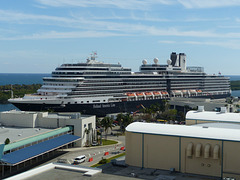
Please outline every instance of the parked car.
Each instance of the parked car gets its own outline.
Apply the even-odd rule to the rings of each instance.
[[[92,144],[92,146],[97,146],[98,145],[97,141],[93,141]]]
[[[74,165],[82,163],[86,161],[86,156],[84,155],[80,155],[82,156],[79,156],[75,158],[73,163]]]

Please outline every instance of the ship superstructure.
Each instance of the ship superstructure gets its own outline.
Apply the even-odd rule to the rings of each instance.
[[[108,113],[136,111],[139,106],[148,106],[167,98],[174,97],[192,97],[221,98],[229,96],[231,93],[228,77],[213,75],[207,75],[201,67],[186,67],[186,55],[183,53],[178,54],[172,53],[166,65],[159,64],[156,57],[153,64],[148,64],[146,60],[143,61],[139,72],[133,73],[130,68],[123,67],[119,64],[109,64],[96,61],[96,52],[88,59],[86,63],[81,63],[63,64],[55,69],[52,73],[52,77],[47,77],[43,78],[43,84],[36,94],[26,95],[22,98],[15,98],[8,100],[21,110],[30,110],[34,111],[51,109],[55,111],[73,111],[103,116]]]

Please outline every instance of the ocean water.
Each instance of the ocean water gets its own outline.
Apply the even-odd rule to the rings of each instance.
[[[42,84],[42,78],[44,77],[48,77],[52,75],[50,74],[31,74],[9,73],[0,73],[0,85],[17,84],[27,84],[25,85],[34,84]]]
[[[11,73],[0,73],[0,85],[15,84],[27,84],[25,85],[34,84],[42,84],[42,78],[45,77],[49,77],[52,75],[50,74],[29,74]],[[0,104],[0,112],[5,111],[11,110],[13,109],[17,109],[16,107],[11,104]],[[231,78],[229,79],[232,81],[236,80],[240,80],[240,75],[224,75]],[[240,97],[240,90],[236,90],[238,91],[232,91],[232,96],[239,97]]]
[[[230,77],[230,81],[235,81],[240,80],[240,75],[225,75],[223,76]]]

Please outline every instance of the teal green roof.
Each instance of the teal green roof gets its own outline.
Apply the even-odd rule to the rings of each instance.
[[[73,127],[66,127],[62,128],[56,129],[46,133],[31,137],[15,142],[5,145],[4,150],[4,152],[9,150],[17,148],[25,145],[30,144],[37,141],[57,135],[63,133],[67,132],[73,129],[71,128]]]

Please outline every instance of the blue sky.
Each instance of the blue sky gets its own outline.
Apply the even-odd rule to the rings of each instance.
[[[165,64],[171,52],[184,52],[187,56],[187,64],[190,66],[203,66],[206,72],[210,74],[216,74],[220,71],[223,74],[234,75],[240,75],[240,0],[120,0],[18,0],[13,0],[3,1],[0,1],[0,73],[49,73],[55,69],[59,64],[70,62],[84,62],[92,51],[97,51],[98,55],[98,60],[110,63],[116,63],[120,62],[123,66],[131,67],[133,71],[137,71],[143,59],[147,59],[148,63],[152,63],[154,58],[158,56],[160,64]]]

